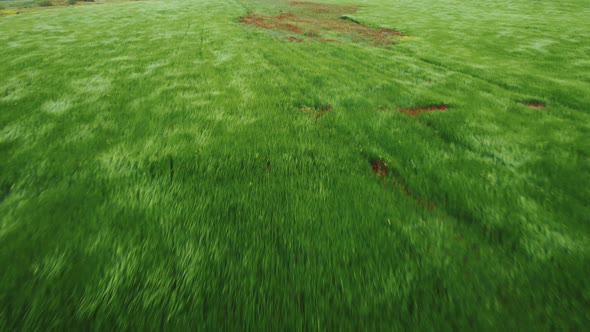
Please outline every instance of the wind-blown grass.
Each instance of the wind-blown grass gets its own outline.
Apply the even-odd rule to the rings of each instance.
[[[131,2],[41,10],[0,18],[0,291],[0,330],[172,329],[411,330],[581,330],[590,323],[589,200],[590,196],[589,35],[585,2],[527,1],[360,1],[346,5],[362,5],[350,18],[367,26],[394,29],[405,35],[392,44],[376,46],[340,39],[338,43],[292,42],[278,37],[282,33],[240,23],[239,18],[250,14],[275,15],[290,8],[287,2],[247,1],[174,1]],[[398,110],[445,104],[449,109],[410,116]],[[375,159],[388,164],[385,176],[371,172]],[[544,108],[527,107],[526,100],[542,101]],[[309,114],[327,105],[331,108],[320,117]]]

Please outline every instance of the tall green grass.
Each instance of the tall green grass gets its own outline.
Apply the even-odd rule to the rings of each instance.
[[[290,9],[287,2],[174,0],[132,2],[53,9],[0,17],[0,330],[196,329],[201,330],[392,330],[583,330],[590,322],[589,187],[590,117],[588,113],[590,82],[586,2],[524,1],[358,1],[362,8],[349,17],[369,26],[395,28],[407,36],[391,45],[379,48],[360,43],[297,43],[277,38],[276,32],[242,24],[237,19],[249,12],[272,15]],[[444,103],[451,109],[409,117],[396,109]],[[385,178],[371,172],[370,160],[387,161],[390,172]],[[317,119],[302,109],[329,104],[333,110]],[[528,108],[523,100],[543,101],[547,108]],[[400,176],[407,189],[394,185],[394,176]],[[437,205],[433,211],[421,207],[424,201]]]

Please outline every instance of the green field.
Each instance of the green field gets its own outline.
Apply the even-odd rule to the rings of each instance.
[[[582,331],[590,325],[590,15],[588,0],[395,0],[318,0],[342,6],[265,0],[148,0],[8,11],[0,19],[0,331],[175,330],[333,331],[364,330]],[[445,109],[419,113],[417,109],[444,104]],[[0,1],[7,11],[19,1]]]

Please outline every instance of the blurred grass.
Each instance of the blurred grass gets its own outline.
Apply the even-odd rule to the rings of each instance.
[[[164,329],[419,330],[581,330],[590,323],[589,242],[589,104],[588,37],[585,2],[521,1],[359,1],[363,8],[350,17],[365,24],[398,29],[408,37],[385,48],[353,43],[294,43],[273,38],[277,33],[238,23],[237,18],[249,12],[271,14],[290,7],[286,2],[176,1],[133,2],[43,10],[0,18],[0,156],[0,330]],[[395,109],[443,103],[451,105],[450,110],[409,117]],[[392,172],[385,179],[372,173],[370,159],[384,159]],[[317,120],[302,108],[328,104],[334,109]],[[544,109],[528,108],[520,103],[531,98],[548,104]],[[394,174],[401,176],[412,195],[393,184]],[[432,211],[419,207],[424,198],[438,206]]]

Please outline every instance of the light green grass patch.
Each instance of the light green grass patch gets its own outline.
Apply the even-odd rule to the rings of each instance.
[[[72,107],[72,103],[70,99],[68,98],[60,98],[62,99],[54,100],[50,100],[44,103],[41,107],[42,110],[49,113],[54,114],[61,114],[66,112]]]

